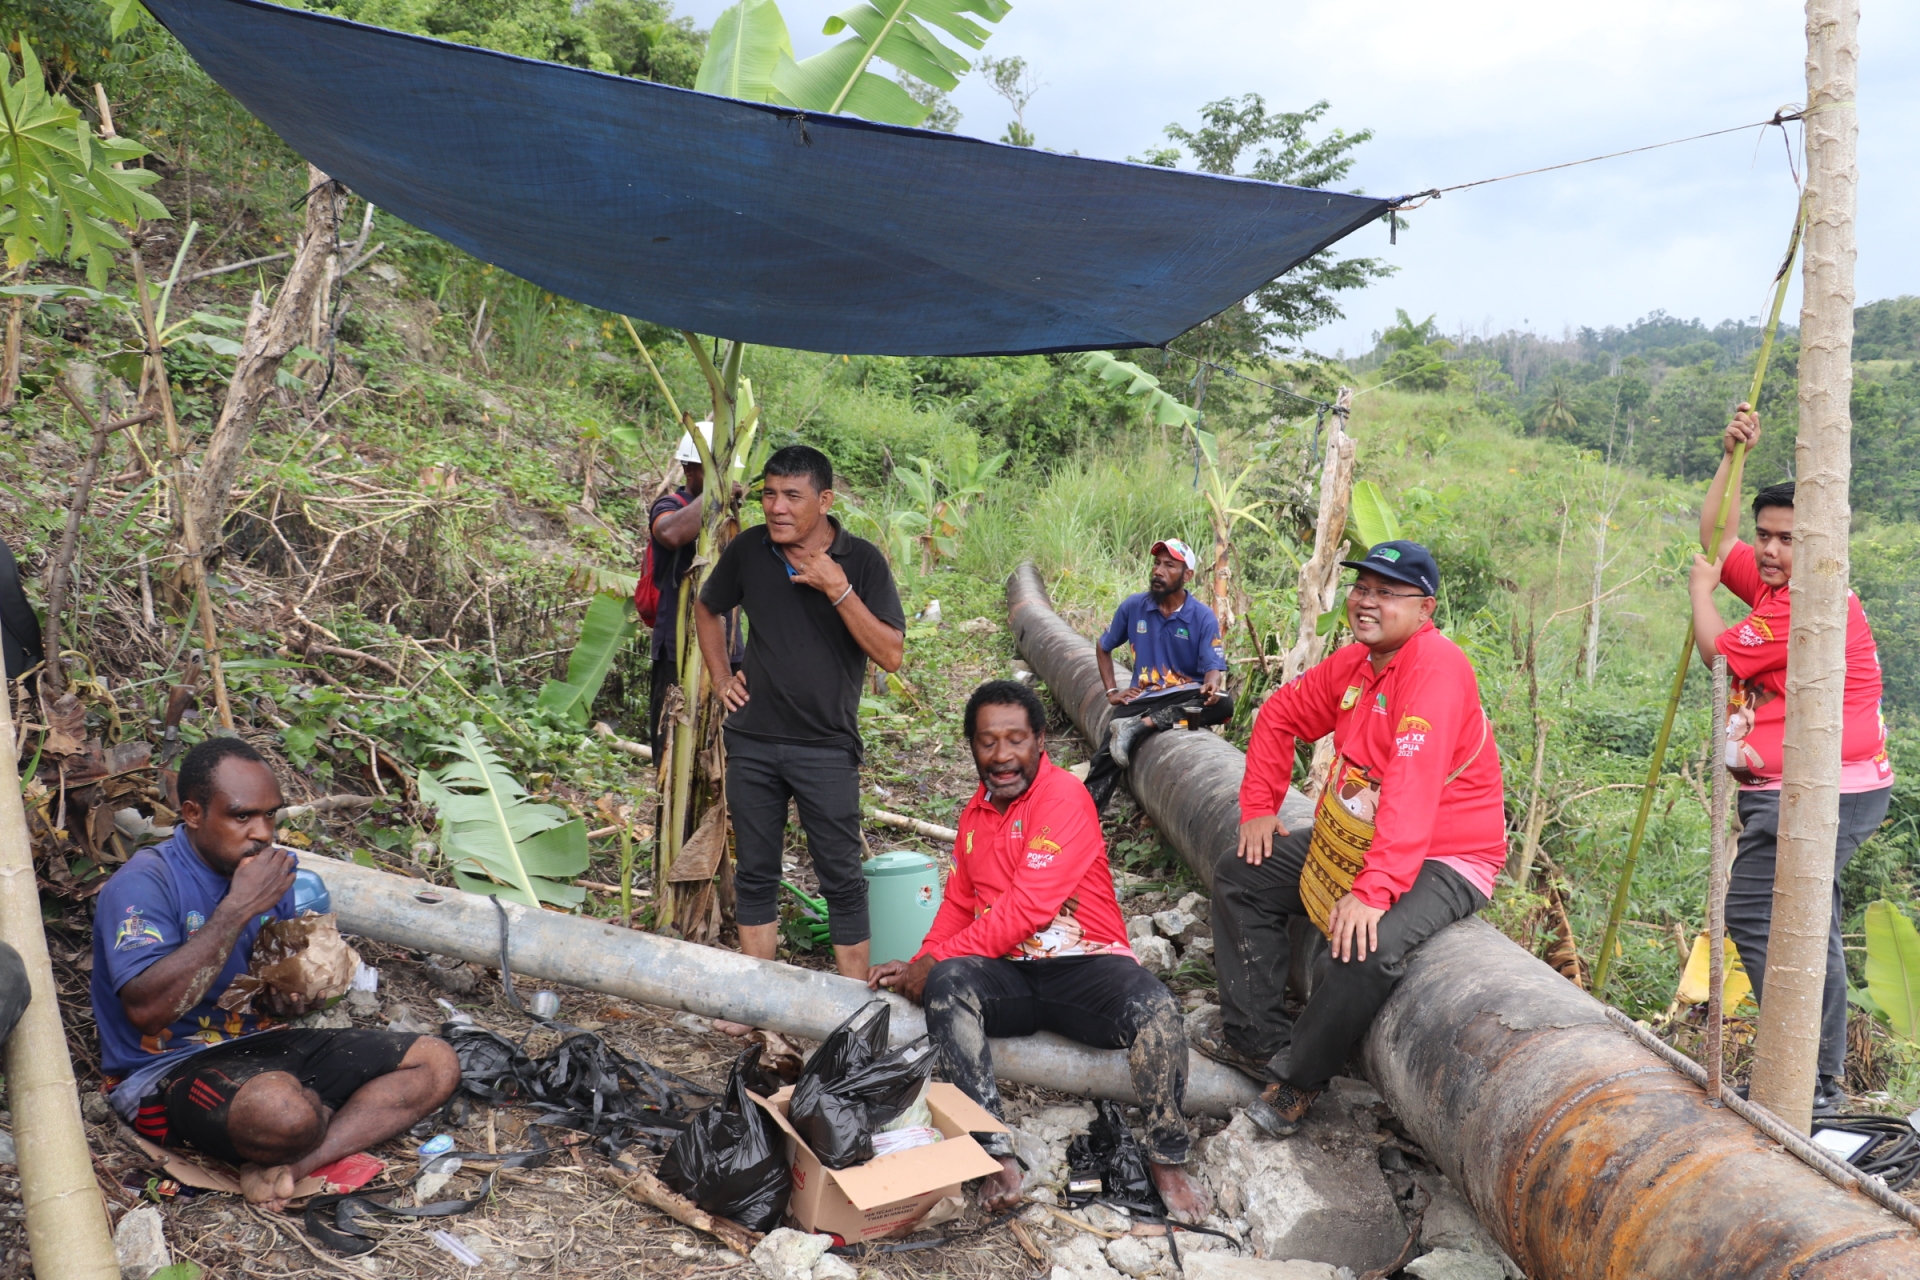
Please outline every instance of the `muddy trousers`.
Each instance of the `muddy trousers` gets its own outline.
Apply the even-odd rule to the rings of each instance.
[[[1757,1001],[1761,1000],[1766,968],[1774,889],[1780,792],[1744,790],[1738,796],[1742,827],[1730,872],[1725,915],[1727,935],[1734,940]],[[1863,841],[1875,831],[1887,815],[1892,786],[1875,791],[1840,795],[1838,832],[1834,852],[1834,878],[1817,1073],[1825,1077],[1843,1078],[1846,1047],[1847,981],[1842,937],[1843,909],[1839,877]]]
[[[1164,709],[1178,708],[1177,712],[1170,711],[1169,715],[1184,721],[1189,730],[1229,723],[1235,707],[1232,698],[1224,692],[1209,705],[1201,692],[1191,691],[1144,696],[1112,708],[1109,724],[1124,718],[1151,715]],[[1104,741],[1089,763],[1086,785],[1095,800],[1097,811],[1103,812],[1119,782],[1121,768],[1113,759]]]
[[[936,964],[921,995],[929,1031],[940,1050],[944,1077],[999,1119],[1005,1116],[994,1076],[988,1037],[1018,1037],[1046,1030],[1098,1049],[1128,1049],[1132,1081],[1146,1115],[1148,1157],[1155,1163],[1175,1165],[1186,1162],[1191,1138],[1181,1111],[1189,1061],[1180,1005],[1164,984],[1129,957],[1104,955],[1014,961],[987,957],[956,957]],[[1015,1154],[1005,1134],[978,1135],[989,1154],[1003,1156]]]
[[[1362,960],[1341,962],[1323,950],[1313,976],[1311,995],[1297,1020],[1288,1017],[1284,1005],[1290,953],[1289,921],[1306,914],[1298,888],[1310,830],[1304,823],[1286,837],[1275,837],[1272,855],[1253,867],[1229,851],[1215,863],[1212,915],[1224,1034],[1230,1046],[1256,1059],[1269,1060],[1272,1074],[1303,1090],[1320,1090],[1342,1069],[1405,970],[1407,959],[1418,945],[1443,928],[1480,910],[1488,900],[1452,867],[1429,859],[1412,886],[1377,922],[1379,948]]]

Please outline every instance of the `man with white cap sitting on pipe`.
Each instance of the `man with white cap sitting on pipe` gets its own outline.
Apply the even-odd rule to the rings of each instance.
[[[1233,713],[1233,701],[1223,688],[1226,667],[1223,640],[1215,613],[1186,590],[1199,563],[1195,551],[1183,541],[1173,537],[1153,543],[1148,590],[1125,598],[1096,646],[1097,665],[1112,709],[1107,740],[1091,761],[1085,782],[1099,812],[1103,810],[1141,737],[1178,726],[1195,729],[1229,722]],[[1111,656],[1123,643],[1132,649],[1132,678],[1128,688],[1120,689]]]

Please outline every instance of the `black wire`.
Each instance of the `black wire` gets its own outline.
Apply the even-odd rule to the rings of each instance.
[[[1249,377],[1230,368],[1169,347],[1162,348],[1167,354],[1181,357],[1216,372],[1247,382],[1312,406],[1322,413],[1331,411],[1336,407],[1329,402],[1322,401],[1273,384]]]
[[[1899,1192],[1920,1176],[1920,1133],[1904,1118],[1865,1113],[1853,1113],[1815,1121],[1815,1128],[1870,1137],[1870,1141],[1846,1162],[1865,1173],[1882,1178],[1891,1189]]]

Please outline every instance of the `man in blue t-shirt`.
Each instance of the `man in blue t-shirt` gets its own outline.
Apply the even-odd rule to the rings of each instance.
[[[249,1201],[280,1208],[306,1175],[404,1131],[443,1103],[459,1082],[459,1064],[451,1047],[437,1038],[375,1030],[286,1029],[267,1015],[223,1011],[216,1001],[249,965],[254,940],[269,921],[293,918],[295,855],[274,842],[273,816],[283,805],[281,789],[260,753],[238,738],[209,738],[187,753],[179,773],[180,821],[169,840],[134,854],[97,896],[91,991],[110,1103],[145,1136],[166,1146],[187,1145],[241,1167],[241,1185]],[[267,995],[273,1014],[303,1014],[300,1002]]]
[[[1091,761],[1085,784],[1102,812],[1141,736],[1174,727],[1198,728],[1229,722],[1233,713],[1232,699],[1223,689],[1226,665],[1218,620],[1210,608],[1191,596],[1186,588],[1199,564],[1195,551],[1180,539],[1154,542],[1148,591],[1124,599],[1096,646],[1098,668],[1112,709],[1107,740]],[[1111,654],[1124,643],[1132,649],[1132,679],[1128,688],[1119,688]]]

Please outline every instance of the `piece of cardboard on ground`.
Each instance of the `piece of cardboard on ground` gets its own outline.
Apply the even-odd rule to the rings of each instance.
[[[161,1165],[166,1175],[184,1186],[238,1195],[243,1194],[238,1178],[222,1166],[202,1163],[186,1153],[166,1149],[129,1130],[128,1135],[144,1153]],[[357,1153],[323,1167],[296,1183],[293,1199],[301,1199],[322,1193],[341,1194],[363,1187],[386,1169],[385,1162],[365,1153]]]
[[[751,1095],[787,1136],[793,1183],[787,1217],[802,1231],[831,1234],[843,1243],[857,1243],[909,1232],[942,1198],[958,1196],[963,1182],[1000,1172],[1000,1163],[968,1135],[980,1132],[1007,1132],[1006,1127],[950,1083],[932,1083],[926,1098],[935,1126],[946,1140],[878,1157],[864,1164],[841,1170],[826,1169],[792,1127],[786,1113],[794,1089],[790,1086],[767,1098]]]

